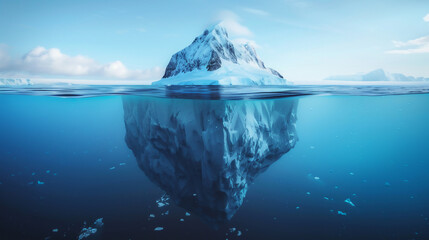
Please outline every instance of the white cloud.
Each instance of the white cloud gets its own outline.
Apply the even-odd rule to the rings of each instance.
[[[251,36],[253,35],[251,31],[246,27],[239,23],[240,19],[234,12],[228,10],[224,10],[219,13],[216,19],[218,21],[222,21],[225,27],[230,34],[238,36]]]
[[[428,14],[422,19],[426,22],[429,22],[429,14]]]
[[[270,14],[269,13],[265,11],[257,9],[249,8],[244,8],[243,10],[249,13],[262,16],[266,16]]]
[[[404,54],[425,53],[429,53],[429,36],[426,36],[419,38],[405,42],[397,41],[393,41],[394,46],[398,48],[404,48],[402,49],[391,50],[386,53],[395,54]]]
[[[157,80],[161,78],[163,73],[162,69],[158,67],[152,69],[142,70],[130,70],[120,61],[116,61],[106,64],[101,64],[90,58],[81,55],[73,56],[66,55],[56,48],[47,49],[39,46],[35,48],[23,56],[23,58],[14,60],[10,58],[8,54],[0,48],[0,70],[4,72],[13,73],[24,73],[32,75],[51,76],[86,76],[99,78],[118,79],[124,79],[147,80],[145,79]]]

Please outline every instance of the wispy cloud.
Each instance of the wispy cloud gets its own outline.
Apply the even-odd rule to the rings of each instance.
[[[219,12],[215,20],[218,21],[222,21],[230,34],[238,36],[252,36],[253,34],[248,28],[240,23],[240,19],[238,15],[231,11],[227,10],[222,10],[224,11]]]
[[[251,8],[244,8],[243,10],[246,12],[256,15],[263,16],[267,16],[270,14],[267,12],[262,10]]]
[[[163,71],[161,68],[157,67],[151,69],[141,70],[134,70],[128,69],[120,60],[105,64],[101,64],[90,58],[82,55],[70,56],[61,52],[60,49],[54,48],[47,49],[43,47],[36,47],[19,59],[12,59],[5,51],[0,48],[0,72],[5,73],[23,73],[32,75],[47,76],[81,76],[112,79],[127,79],[144,80],[149,79],[156,80],[162,77]]]
[[[397,41],[393,41],[394,46],[398,48],[404,48],[402,49],[391,50],[386,53],[393,54],[406,54],[425,53],[429,53],[429,36],[426,36],[412,40],[407,41],[405,42]]]
[[[387,53],[392,54],[410,54],[425,53],[429,53],[429,34],[428,36],[424,36],[419,38],[403,42],[404,41],[393,41],[394,46],[397,48],[401,48],[402,49],[398,49],[387,51]],[[424,21],[429,22],[429,14],[427,14],[423,19]]]
[[[429,14],[428,14],[422,19],[426,22],[429,22]]]

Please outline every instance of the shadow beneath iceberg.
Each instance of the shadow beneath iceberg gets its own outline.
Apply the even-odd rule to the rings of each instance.
[[[149,178],[153,182],[165,191],[177,205],[199,216],[207,222],[217,225],[229,220],[241,206],[245,197],[249,184],[261,173],[295,146],[298,138],[295,127],[298,98],[286,98],[274,100],[242,101],[198,100],[150,98],[138,96],[123,96],[124,117],[126,129],[126,143],[133,152],[137,160],[139,166]]]

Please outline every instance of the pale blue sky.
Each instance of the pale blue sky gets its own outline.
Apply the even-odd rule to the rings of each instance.
[[[294,81],[323,79],[328,76],[370,71],[378,68],[409,75],[429,77],[429,36],[429,20],[425,22],[424,17],[429,14],[429,0],[371,1],[367,0],[355,1],[320,0],[224,1],[204,1],[200,0],[168,1],[36,1],[0,0],[0,74],[9,74],[48,77],[153,79],[161,71],[155,67],[165,68],[172,54],[185,47],[210,24],[222,18],[229,18],[246,27],[251,32],[241,36],[255,41],[259,46],[257,50],[262,60],[269,66],[281,72],[286,78]],[[81,68],[63,68],[59,66],[45,67],[52,62],[40,58],[45,54],[56,56],[68,66],[78,63]],[[33,59],[23,57],[33,49]],[[48,52],[52,48],[58,48],[61,52]],[[108,74],[117,69],[123,74]],[[78,54],[85,57],[75,58]]]

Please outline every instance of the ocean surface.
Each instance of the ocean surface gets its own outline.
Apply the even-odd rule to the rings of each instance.
[[[283,88],[198,87],[84,86],[62,86],[0,87],[0,239],[284,239],[429,239],[429,86],[291,86]]]

